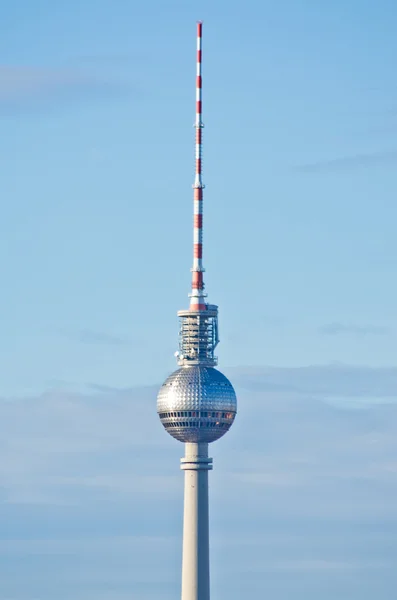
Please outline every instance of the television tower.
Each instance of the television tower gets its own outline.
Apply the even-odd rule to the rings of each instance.
[[[164,427],[169,434],[185,444],[185,457],[181,459],[181,469],[185,471],[182,573],[182,600],[210,600],[209,542],[208,471],[212,469],[212,460],[208,455],[208,444],[222,437],[230,428],[235,418],[237,406],[235,390],[227,378],[215,368],[218,362],[214,352],[218,342],[218,306],[207,303],[203,277],[203,200],[202,163],[202,134],[204,126],[202,120],[202,23],[198,22],[197,29],[196,119],[195,124],[196,139],[195,148],[194,215],[192,284],[189,309],[178,312],[180,322],[179,341],[179,351],[175,353],[180,367],[166,379],[157,395],[157,411]]]

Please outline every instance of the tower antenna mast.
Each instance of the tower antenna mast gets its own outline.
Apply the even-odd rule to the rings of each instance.
[[[192,288],[190,305],[190,309],[195,311],[206,309],[203,275],[205,270],[203,266],[203,193],[204,187],[202,180],[202,136],[204,125],[202,119],[202,22],[198,22],[197,27],[197,47],[196,70],[196,107],[195,130],[195,180],[193,185],[194,193],[194,221],[193,252],[192,283]]]
[[[170,435],[185,444],[185,456],[181,460],[181,468],[185,473],[182,576],[182,600],[210,600],[208,472],[212,469],[212,460],[208,454],[209,443],[216,441],[228,431],[234,421],[237,410],[236,394],[230,381],[216,368],[217,360],[214,351],[218,343],[218,306],[206,303],[203,278],[203,200],[202,161],[202,22],[197,23],[196,118],[195,122],[196,140],[195,151],[194,216],[192,284],[189,309],[177,312],[180,320],[178,363],[180,367],[166,379],[159,391],[157,399],[157,411],[164,427]]]

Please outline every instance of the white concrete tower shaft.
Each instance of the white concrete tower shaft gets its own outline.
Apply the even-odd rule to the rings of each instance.
[[[208,482],[208,471],[212,469],[212,459],[208,457],[208,443],[185,443],[185,456],[181,461],[181,469],[185,471],[184,494],[183,548],[182,567],[182,600],[210,600],[209,540],[209,505]]]

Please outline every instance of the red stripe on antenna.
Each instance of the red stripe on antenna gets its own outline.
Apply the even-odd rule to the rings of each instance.
[[[194,216],[194,228],[199,229],[203,228],[202,227],[203,221],[203,215],[201,214],[197,214],[195,215]]]
[[[207,308],[206,304],[202,303],[203,304],[191,304],[190,306],[190,310],[193,311],[203,311],[207,309]]]
[[[202,258],[202,244],[200,243],[198,244],[194,244],[194,258]]]
[[[192,287],[195,289],[203,289],[203,273],[199,271],[200,272],[195,271],[194,273],[193,271],[192,283]]]

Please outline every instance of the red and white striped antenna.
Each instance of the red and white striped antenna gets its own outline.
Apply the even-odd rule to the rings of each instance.
[[[202,180],[202,130],[204,126],[202,120],[202,22],[197,22],[197,58],[196,89],[195,150],[195,180],[193,185],[194,193],[194,214],[193,257],[192,280],[192,291],[190,295],[190,310],[195,311],[207,310],[205,298],[203,275],[205,270],[202,263],[203,253],[203,192],[204,186]]]
[[[202,181],[202,131],[204,126],[202,120],[202,22],[197,23],[197,60],[196,87],[195,152],[195,178],[193,186],[194,194],[193,256],[192,279],[192,287],[190,295],[190,306],[188,310],[177,311],[180,319],[179,344],[179,350],[175,353],[180,366],[204,365],[213,368],[217,363],[217,358],[214,353],[216,347],[219,341],[218,330],[218,309],[217,305],[207,303],[204,288],[203,274],[205,270],[203,266],[203,190],[205,186]]]

